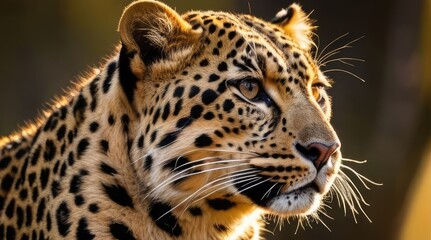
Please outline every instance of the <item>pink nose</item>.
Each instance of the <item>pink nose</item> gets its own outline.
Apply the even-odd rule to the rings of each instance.
[[[307,159],[313,162],[313,163],[317,170],[320,170],[327,162],[332,155],[338,150],[339,146],[338,142],[333,144],[329,146],[328,146],[324,144],[315,142],[317,143],[312,143],[305,147],[298,143],[295,146],[298,151]]]

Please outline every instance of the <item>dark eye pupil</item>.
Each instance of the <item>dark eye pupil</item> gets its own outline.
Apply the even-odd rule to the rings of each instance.
[[[246,82],[245,84],[245,88],[249,91],[252,91],[255,86],[255,85],[250,82]]]

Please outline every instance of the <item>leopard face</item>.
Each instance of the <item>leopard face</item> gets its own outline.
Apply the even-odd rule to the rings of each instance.
[[[214,12],[190,12],[181,17],[165,6],[157,5],[150,9],[136,3],[127,9],[120,24],[120,31],[123,42],[123,50],[127,51],[132,73],[137,76],[136,86],[137,90],[133,100],[134,107],[141,113],[137,132],[146,140],[133,151],[138,174],[149,190],[146,196],[176,202],[179,207],[188,207],[204,199],[227,199],[231,202],[260,208],[264,211],[285,216],[311,213],[317,209],[323,196],[328,192],[339,167],[340,157],[340,142],[330,123],[331,107],[325,88],[331,85],[321,72],[311,56],[309,35],[312,28],[303,12],[296,4],[279,13],[272,24],[247,15],[236,15]]]

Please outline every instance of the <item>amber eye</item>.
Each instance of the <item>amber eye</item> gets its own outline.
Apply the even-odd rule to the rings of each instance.
[[[239,84],[239,89],[242,95],[248,99],[251,100],[257,97],[258,93],[259,93],[260,87],[258,81],[255,79],[243,79]]]

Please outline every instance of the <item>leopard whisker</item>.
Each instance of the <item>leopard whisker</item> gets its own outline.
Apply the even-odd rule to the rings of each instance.
[[[296,235],[298,232],[300,225],[302,229],[305,229],[303,223],[302,224],[303,219],[302,221],[303,218],[299,217],[298,219],[297,226],[294,233]]]
[[[251,181],[243,185],[242,187],[245,187],[250,185],[259,180],[253,180],[255,181]],[[260,177],[259,179],[261,179]]]
[[[329,69],[324,71],[321,73],[336,72],[342,72],[350,75],[358,79],[363,82],[365,82],[365,80],[357,75],[349,71],[341,69]]]
[[[244,152],[236,151],[218,150],[214,150],[211,152],[218,152],[227,153],[223,155],[222,155],[207,157],[205,158],[208,159],[218,159],[222,157],[223,156],[233,153],[237,153],[242,155],[246,155],[259,156],[258,154],[251,152]],[[195,151],[189,151],[187,152],[182,154],[177,157],[177,160],[185,155],[186,155],[192,152],[197,152]],[[159,164],[160,165],[161,165],[165,162],[172,159],[173,158],[168,158],[164,160],[161,160]],[[199,160],[197,160],[192,161],[195,162]],[[206,150],[204,151],[208,151],[210,150]],[[203,157],[202,159],[204,159]]]
[[[226,169],[227,169],[240,166],[245,166],[250,164],[247,163],[239,164],[232,166],[227,166],[214,168],[208,169],[202,171],[190,173],[185,175],[183,175],[177,178],[173,178],[196,167],[199,167],[199,165],[208,165],[211,163],[204,163],[206,164],[201,164],[193,166],[187,169],[185,169],[178,173],[170,177],[157,186],[156,187],[156,188],[160,188],[162,187],[170,184],[181,179],[192,176],[209,172],[211,172]],[[159,189],[155,189],[151,191],[151,193],[158,190]],[[219,164],[215,162],[211,164]]]
[[[222,175],[209,183],[206,184],[200,188],[196,190],[193,194],[199,195],[198,194],[199,192],[203,190],[202,189],[206,188],[207,186],[222,180],[236,178],[236,177],[240,177],[243,175],[258,173],[259,171],[260,170],[248,169],[244,169],[242,170],[238,170],[232,173],[227,173]],[[225,184],[227,182],[223,182],[206,189],[204,190],[206,191],[214,187]],[[250,175],[250,177],[256,177],[251,175]],[[231,181],[230,179],[228,182]]]
[[[226,166],[217,168],[207,169],[202,171],[190,173],[188,175],[177,178],[176,177],[192,169],[197,167],[206,166],[214,164],[219,164],[223,162],[229,162],[227,163],[245,161],[247,160],[238,159],[240,160],[225,160],[214,162],[198,164],[182,170],[166,179],[147,193],[147,196],[143,198],[145,199],[148,197],[153,193],[163,187],[178,180],[186,177],[213,171],[226,169],[241,166],[245,166],[250,164],[246,163],[238,164],[237,165],[231,166]]]
[[[242,169],[244,170],[239,170],[233,173],[228,173],[224,174],[210,182],[206,184],[200,188],[196,190],[193,194],[194,196],[198,195],[198,193],[204,189],[206,191],[214,187],[225,184],[227,182],[223,182],[216,185],[209,187],[211,188],[206,188],[206,187],[219,181],[221,181],[227,179],[231,179],[235,177],[239,177],[243,175],[251,174],[260,172],[252,169]],[[228,182],[232,180],[227,181]]]
[[[217,187],[221,185],[226,185],[222,187],[212,191],[211,192],[206,194],[198,199],[197,199],[190,203],[190,205],[192,205],[204,199],[218,191],[234,186],[235,183],[240,183],[248,181],[255,179],[260,179],[260,177],[254,176],[243,176],[236,179],[232,179],[218,184],[213,186],[212,186],[204,191],[201,191],[201,193],[205,193],[205,191],[207,191],[215,187]],[[229,176],[232,177],[236,177],[234,176]]]
[[[227,182],[232,182],[236,181],[237,184],[238,183],[246,182],[252,180],[251,182],[255,182],[262,178],[260,177],[254,176],[250,176],[250,178],[246,180],[237,181],[239,179],[233,179],[223,183],[224,184],[229,183]],[[207,194],[204,196],[194,201],[192,204],[199,201],[216,192],[222,189],[224,189],[235,185],[231,183],[230,184],[211,192],[212,193]],[[206,190],[208,190],[207,188]]]
[[[332,186],[330,190],[331,202],[333,201],[333,197],[335,194],[335,197],[337,200],[338,205],[341,209],[341,201],[339,195],[339,194],[335,188],[337,186]]]
[[[240,181],[236,181],[239,179],[228,181],[231,182],[235,181],[237,183],[249,182],[243,186],[245,186],[249,185],[261,179],[262,179],[262,177],[252,176],[249,177],[251,178],[244,180]],[[227,185],[222,188],[218,189],[217,190],[210,193],[204,196],[199,199],[194,201],[192,204],[201,200],[214,193],[215,192],[220,190],[226,188],[233,186],[234,186],[234,183],[230,183],[232,184]],[[260,171],[255,171],[258,172]],[[227,182],[223,183],[224,184]],[[235,194],[237,194],[236,192]]]
[[[235,185],[235,183],[241,183],[246,182],[251,180],[254,182],[260,179],[260,177],[254,176],[247,176],[239,178],[242,180],[238,181],[238,179],[233,179],[225,182],[224,181],[222,185],[226,185],[222,187],[212,191],[211,192],[206,194],[198,199],[195,200],[188,205],[190,206],[204,199],[218,191],[231,187]],[[213,188],[212,186],[211,188]]]
[[[313,229],[313,228],[310,222],[310,217],[313,217],[311,216],[304,216],[304,218],[306,222],[306,227],[307,225],[311,228],[309,229]],[[314,220],[314,215],[313,218]]]
[[[360,215],[357,209],[356,208],[356,204],[359,209],[370,222],[372,221],[370,219],[362,207],[362,205],[358,195],[350,185],[348,181],[341,176],[343,175],[337,175],[341,177],[337,178],[339,179],[338,183],[344,188],[344,193],[342,196],[347,200],[349,200],[347,202],[349,205],[352,212],[352,216],[353,216],[356,223],[357,223],[357,220],[356,215]]]
[[[264,232],[268,233],[272,235],[274,235],[274,231],[272,231],[268,229],[264,228],[263,230],[262,228],[262,232]],[[267,224],[266,221],[265,224]]]
[[[272,179],[267,178],[269,179],[267,179],[252,185],[244,189],[242,189],[235,194],[239,194],[249,189],[259,185],[268,181]]]
[[[346,65],[354,67],[352,66],[356,66],[354,64],[350,63],[345,60],[337,59],[333,59],[340,62]],[[331,60],[326,61],[329,62],[327,61],[331,62]]]
[[[229,150],[221,149],[223,150],[218,149],[202,148],[199,149],[192,149],[185,152],[180,155],[181,156],[192,153],[201,151],[214,152],[219,152],[234,153],[245,154],[257,156],[259,155],[253,152],[245,152],[234,150]],[[153,149],[142,156],[130,163],[136,163],[136,162],[146,158],[148,156],[153,154],[158,151],[162,150],[165,147],[158,147],[160,148]],[[175,141],[170,144],[170,145],[175,144],[173,143],[180,141],[178,140]]]
[[[325,59],[320,60],[322,61],[317,62],[318,66],[323,67],[327,66],[321,63],[323,62],[330,61],[326,59],[330,59],[329,58],[336,55],[340,53],[342,51],[340,50],[338,51],[333,51],[326,57],[325,58]],[[347,47],[345,48],[351,48],[349,47],[351,46]]]
[[[249,159],[247,158],[226,159],[221,159],[217,157],[205,157],[203,158],[190,161],[180,166],[177,166],[177,162],[181,156],[179,156],[176,160],[175,168],[171,170],[176,171],[179,167],[183,167],[188,166],[188,168],[183,170],[182,171],[178,173],[182,173],[185,171],[191,170],[192,168],[205,166],[208,165],[224,163],[228,163],[242,161],[249,161]],[[162,165],[166,164],[167,160],[164,161],[166,162],[162,162],[157,165]],[[210,162],[206,162],[210,160],[213,160]]]
[[[328,44],[326,45],[318,56],[319,57],[315,58],[318,63],[321,58],[322,54],[324,54],[325,50],[330,47],[330,46],[336,42],[349,34],[350,33],[346,33],[338,37],[333,40]]]
[[[280,231],[281,231],[283,227],[284,223],[283,217],[281,216],[276,216],[277,220],[277,222],[276,227],[277,225]]]
[[[275,183],[274,184],[271,188],[268,188],[270,189],[266,192],[265,193],[262,197],[261,200],[263,200],[267,194],[269,198],[269,196],[271,191],[277,184],[277,182]]]
[[[332,231],[328,225],[327,227],[327,225],[323,220],[318,214],[317,214],[313,216],[316,221],[321,223],[329,232],[333,232]],[[325,213],[324,211],[318,210],[318,212],[331,219],[334,219],[332,218]],[[311,225],[310,226],[311,228]]]
[[[203,173],[211,172],[216,171],[223,170],[229,168],[241,166],[247,165],[245,164],[239,164],[232,166],[228,166],[213,168],[204,170],[204,171],[189,173],[185,175],[183,175],[177,178],[172,180],[171,183],[175,182],[181,179],[196,175]],[[242,169],[237,171],[243,171],[250,170],[252,169]],[[228,174],[233,174],[231,173],[225,173]]]
[[[188,208],[194,204],[202,200],[215,193],[216,192],[229,187],[234,186],[234,184],[229,182],[237,181],[237,183],[241,183],[245,181],[249,181],[258,177],[254,176],[247,176],[249,174],[251,174],[254,172],[244,172],[246,173],[239,174],[225,174],[223,178],[218,178],[209,183],[206,184],[197,190],[185,200],[189,199],[183,210],[180,215],[179,218],[183,215]],[[194,200],[196,197],[204,193],[210,189],[220,186],[221,185],[227,185],[223,187],[216,189],[200,198],[196,200]],[[209,185],[210,185],[227,178],[233,178],[233,177],[237,178],[235,180],[233,179],[219,183],[206,189],[204,188]],[[240,175],[245,175],[246,174],[248,174],[246,176],[242,176]],[[185,202],[183,200],[181,204]],[[204,189],[204,191],[201,190]]]
[[[349,189],[349,186],[345,180],[340,176],[338,176],[337,179],[338,187],[340,191],[341,195],[340,195],[345,201],[349,207],[350,209],[355,215],[359,213],[358,212],[355,207],[353,197],[354,199],[354,197],[351,191],[353,189]]]
[[[349,66],[353,66],[352,67],[355,65],[339,58],[337,58],[335,59],[328,60],[321,64],[322,67],[327,65],[328,63],[335,62],[339,62]]]
[[[329,215],[328,214],[326,211],[323,210],[326,208],[333,209],[330,206],[324,203],[322,203],[320,209],[318,209],[318,211],[319,213],[324,215],[326,217],[332,220],[334,220],[334,218]]]
[[[212,157],[206,157],[198,159],[191,161],[188,162],[180,166],[181,167],[190,166],[188,165],[193,165],[199,162],[203,162],[211,160],[218,160],[219,158],[220,157],[225,155],[221,155],[221,156],[216,157],[210,156]],[[164,165],[169,161],[173,159],[171,158],[167,158],[169,159],[162,160],[160,161],[156,164],[153,166],[160,166]],[[175,161],[175,165],[173,170],[175,170],[179,167],[177,165],[180,158],[185,157],[182,155],[178,155]]]
[[[359,164],[362,164],[367,163],[367,160],[358,160],[346,158],[341,158],[342,161],[351,162]]]
[[[318,59],[317,62],[320,63],[324,61],[330,57],[336,54],[333,53],[335,52],[340,53],[340,50],[353,47],[350,45],[358,41],[364,37],[362,36],[360,37],[355,39],[351,41],[344,45],[334,49],[326,53]]]
[[[358,192],[358,196],[365,205],[369,206],[369,205],[363,197],[361,193],[354,183],[344,172],[340,171],[340,173],[345,180],[347,180],[347,182],[351,184],[348,185],[352,188],[353,191],[354,189],[357,194]]]
[[[352,66],[354,66],[355,65],[348,62],[346,61],[352,61],[365,62],[365,60],[357,58],[342,57],[340,58],[339,58],[328,60],[324,62],[321,63],[320,66],[325,66],[329,63],[334,62],[340,62],[347,65]]]
[[[317,39],[317,45],[313,40],[312,44],[315,48],[315,51],[313,55],[313,59],[316,59],[319,52],[320,40],[320,39],[319,35],[313,32],[312,31],[312,35],[316,37]]]
[[[188,151],[182,154],[185,155],[191,153],[200,151],[217,152],[233,153],[246,154],[257,156],[259,155],[259,154],[249,151],[247,152],[235,150],[219,149],[201,148],[199,149],[193,149]]]
[[[323,200],[329,202],[331,202],[331,204],[334,200],[334,193],[331,188],[325,196],[324,196]]]
[[[203,193],[208,190],[213,188],[217,186],[212,186],[204,191],[199,192],[199,191],[205,187],[203,186],[192,194],[191,196],[187,197],[188,198],[186,199],[191,198],[181,213],[180,216],[181,217],[189,206],[191,206],[196,203],[204,199],[218,191],[227,188],[234,186],[234,183],[229,183],[235,181],[237,182],[235,183],[240,183],[244,182],[249,181],[256,178],[260,178],[261,177],[251,176],[243,176],[236,179],[231,179],[218,184],[216,185],[226,185],[221,188],[216,189],[209,193],[191,202],[196,196]],[[231,175],[227,177],[236,177],[238,176],[233,176]],[[213,183],[219,180],[215,179],[217,180],[212,181],[212,183]],[[242,179],[239,182],[238,179]],[[200,193],[198,195],[197,192],[198,192]],[[177,206],[174,207],[178,207],[178,204]],[[194,196],[193,197],[193,198],[190,197]],[[251,173],[246,173],[249,174]],[[209,184],[204,184],[207,185]]]
[[[280,194],[281,191],[283,187],[283,186],[282,184],[279,188],[278,192],[277,190],[277,195]]]
[[[321,63],[325,61],[327,61],[327,59],[329,59],[333,56],[338,55],[336,54],[342,53],[340,52],[344,49],[350,48],[353,46],[347,45],[336,49],[335,49],[332,51],[326,54],[325,55],[323,58],[318,61],[318,65],[320,66],[324,66]]]
[[[206,188],[204,191],[200,191],[205,188],[205,186],[212,184],[218,181],[222,180],[223,179],[218,179],[214,180],[211,182],[206,184],[185,199],[179,204],[174,207],[175,208],[180,207],[178,206],[184,203],[184,202],[188,200],[187,204],[186,205],[180,215],[180,219],[185,212],[188,208],[197,202],[201,201],[201,200],[206,198],[216,192],[229,187],[234,186],[234,183],[228,183],[231,182],[236,181],[237,183],[241,183],[247,181],[249,181],[255,178],[259,178],[260,177],[252,176],[244,176],[240,177],[237,176],[239,175],[234,175],[228,174],[230,175],[223,178],[230,177],[228,178],[237,177],[239,178],[229,180],[210,187],[209,189],[211,189],[218,186],[219,185],[225,185],[224,187],[220,188],[217,189],[203,196],[196,200],[194,200],[196,197],[197,196],[209,190],[207,189]],[[166,214],[172,211],[174,209],[172,209],[168,212],[164,214]],[[245,174],[250,174],[253,172],[248,172]],[[238,179],[242,179],[239,182]]]
[[[246,152],[234,150],[215,149],[212,149],[203,148],[199,149],[193,149],[185,152],[178,156],[179,157],[192,153],[201,151],[214,152],[218,152],[233,153],[231,154],[237,153],[246,155],[259,156],[259,154],[252,152]],[[138,158],[134,161],[132,163],[145,159],[148,155],[154,154],[154,150],[150,153],[144,154],[142,157]],[[167,161],[168,160],[172,158],[168,158],[162,161],[161,162]]]
[[[342,192],[338,186],[338,176],[337,178],[334,182],[331,189],[334,189],[338,201],[339,207],[341,207],[340,203],[340,199],[343,207],[345,217],[347,215],[347,211],[346,202],[345,198]],[[350,204],[348,202],[349,206],[350,208]]]
[[[177,208],[187,201],[191,198],[193,198],[195,196],[194,192],[193,194],[189,196],[184,199],[179,203],[170,209],[163,214],[157,219],[155,220],[157,221],[159,220]],[[211,182],[204,185],[212,184],[214,182]]]
[[[378,183],[371,180],[363,175],[359,173],[355,170],[347,165],[341,164],[340,168],[344,168],[348,170],[354,174],[361,182],[365,188],[369,190],[372,189],[365,183],[367,182],[373,185],[377,186],[381,186],[383,185],[382,183]]]
[[[321,207],[323,208],[321,209],[326,209],[327,208],[332,209],[332,207],[324,202],[327,202],[325,200],[327,199],[323,199],[324,201],[323,200]],[[326,197],[325,195],[324,197]]]

